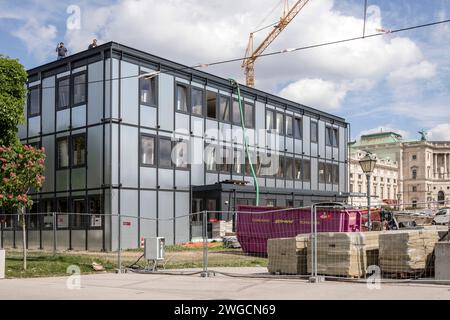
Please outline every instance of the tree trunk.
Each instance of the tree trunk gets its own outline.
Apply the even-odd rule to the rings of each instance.
[[[23,270],[26,271],[27,269],[27,250],[26,231],[26,227],[25,208],[21,206],[20,211],[22,218],[22,224],[23,242]]]

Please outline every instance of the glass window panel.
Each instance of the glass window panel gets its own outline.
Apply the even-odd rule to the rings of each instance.
[[[164,139],[160,138],[159,141],[159,154],[158,152],[159,160],[159,166],[164,167],[172,167],[172,141],[168,139]]]
[[[279,178],[284,178],[285,174],[285,158],[280,156],[279,159],[279,166],[277,174],[278,179]]]
[[[270,110],[267,110],[266,113],[266,129],[269,130],[273,130],[274,128],[274,112]]]
[[[217,163],[217,171],[223,172],[225,173],[229,173],[231,169],[230,158],[231,160],[231,149],[227,148],[220,148],[219,151],[219,155]]]
[[[333,171],[332,172],[333,184],[339,184],[339,166],[337,165],[333,165],[332,168]]]
[[[302,137],[302,119],[300,118],[295,118],[294,121],[294,137],[298,139],[301,139]]]
[[[325,163],[321,162],[319,164],[319,183],[325,183],[326,179],[326,173],[325,175],[326,168]]]
[[[97,227],[102,227],[102,211],[101,200],[101,196],[89,196],[88,201],[88,212],[91,216],[88,216],[89,220],[89,226],[94,228]]]
[[[233,173],[238,174],[242,174],[242,167],[244,162],[243,151],[244,150],[234,150],[234,160],[233,169]]]
[[[192,114],[201,116],[203,113],[203,90],[202,90],[194,88],[192,90],[192,108],[191,110]]]
[[[208,145],[205,149],[205,156],[206,170],[209,171],[216,171],[216,147],[212,145]]]
[[[86,204],[85,199],[74,199],[72,203],[73,209],[72,207],[74,215],[71,215],[71,227],[74,228],[82,228],[87,226],[85,223],[88,219],[86,207]]]
[[[304,160],[302,161],[303,167],[303,173],[302,171],[303,177],[303,181],[310,181],[311,179],[311,168],[310,161],[308,160]]]
[[[141,78],[140,81],[140,100],[142,104],[155,106],[156,104],[157,98],[156,100],[157,93],[156,86],[157,82],[157,78],[156,76],[149,79]]]
[[[57,141],[57,165],[59,169],[65,168],[69,167],[69,140],[68,138],[64,138]]]
[[[332,132],[333,136],[332,142],[334,147],[338,147],[339,143],[337,142],[339,141],[338,136],[338,129],[336,129],[334,128]]]
[[[188,142],[186,141],[181,141],[176,144],[174,148],[174,154],[176,158],[175,161],[175,166],[178,168],[188,168],[189,160],[189,155]]]
[[[245,104],[245,112],[244,110],[245,124],[246,128],[253,128],[254,126],[254,106],[249,104]]]
[[[293,177],[297,180],[301,180],[302,178],[302,161],[299,159],[295,159],[295,165],[294,169],[295,171],[295,177]]]
[[[230,99],[229,97],[221,96],[220,99],[220,116],[219,120],[224,121],[230,121]]]
[[[241,125],[241,119],[239,103],[237,100],[233,100],[233,104],[232,117],[233,123],[237,125]]]
[[[326,183],[331,184],[332,182],[332,165],[330,164],[326,164],[326,171],[325,169],[326,177]]]
[[[209,91],[207,93],[207,117],[215,119],[217,118],[217,93]]]
[[[187,93],[187,89],[185,86],[181,85],[177,85],[177,96],[176,107],[178,111],[187,112],[188,110],[188,104],[187,97],[188,97]]]
[[[311,142],[317,143],[318,141],[318,123],[313,121],[311,123]]]
[[[67,79],[59,80],[58,83],[58,108],[64,108],[69,107],[70,103],[69,101],[70,85],[70,81],[67,77]]]
[[[293,121],[291,116],[286,116],[286,135],[291,137],[292,135],[293,137],[293,125],[292,121]]]
[[[85,165],[86,161],[85,157],[86,155],[86,139],[85,135],[81,135],[73,137],[72,143],[73,157],[73,166],[81,166]]]
[[[154,165],[155,163],[155,139],[154,137],[146,136],[141,136],[141,164],[146,165]]]
[[[38,88],[34,88],[29,91],[29,116],[35,116],[40,114],[40,89]]]
[[[244,150],[245,156],[246,154],[245,161],[245,175],[249,176],[253,173],[251,173],[250,161],[251,160],[253,166],[255,169],[256,160],[256,156],[255,152],[249,152],[248,156],[247,154]],[[249,158],[250,156],[250,159]]]
[[[283,114],[279,113],[277,113],[276,118],[276,125],[277,133],[281,135],[284,134],[284,118]]]
[[[74,105],[86,103],[86,74],[80,74],[75,76],[74,77],[74,91],[73,89],[74,94],[73,101]]]
[[[291,179],[291,181],[294,177],[293,178],[294,170],[294,159],[292,158],[286,158],[286,168],[285,175],[286,179]]]

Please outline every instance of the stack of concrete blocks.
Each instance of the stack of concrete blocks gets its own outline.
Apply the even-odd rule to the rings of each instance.
[[[212,224],[212,237],[213,239],[217,239],[222,238],[233,233],[232,231],[233,227],[233,222],[231,221],[218,221],[213,223]]]
[[[434,268],[433,253],[434,249],[440,238],[438,230],[410,230],[406,231],[397,231],[387,232],[380,234],[379,246],[379,253],[380,267],[383,274],[403,277],[412,275],[421,276],[428,276],[432,274]]]
[[[366,276],[368,267],[372,265],[378,265],[378,241],[380,232],[367,232],[365,233],[358,232],[354,233],[317,233],[317,274],[322,275],[355,278],[362,278]],[[312,264],[311,260],[312,254],[312,244],[310,240],[308,244],[308,273],[312,273]]]
[[[307,246],[309,239],[309,235],[299,235],[296,237],[290,238],[268,239],[268,269],[269,273],[275,274],[298,275],[307,275]]]
[[[435,279],[441,281],[450,281],[450,241],[446,241],[444,242],[440,242],[436,244],[435,251]]]

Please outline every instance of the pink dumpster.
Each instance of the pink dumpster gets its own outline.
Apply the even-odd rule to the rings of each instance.
[[[266,255],[267,253],[267,240],[273,238],[278,238],[293,237],[299,234],[311,233],[311,211],[309,208],[301,209],[284,209],[269,207],[243,206],[239,206],[237,211],[236,230],[237,237],[244,252],[248,253]],[[357,232],[362,231],[362,225],[361,212],[353,209],[335,208],[317,208],[317,232]]]

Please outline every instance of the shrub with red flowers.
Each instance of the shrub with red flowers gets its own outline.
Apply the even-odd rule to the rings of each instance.
[[[45,159],[45,152],[44,148],[36,148],[26,145],[16,144],[8,147],[0,146],[0,207],[14,209],[31,208],[33,202],[28,195],[30,189],[40,190],[46,178],[43,176]]]

